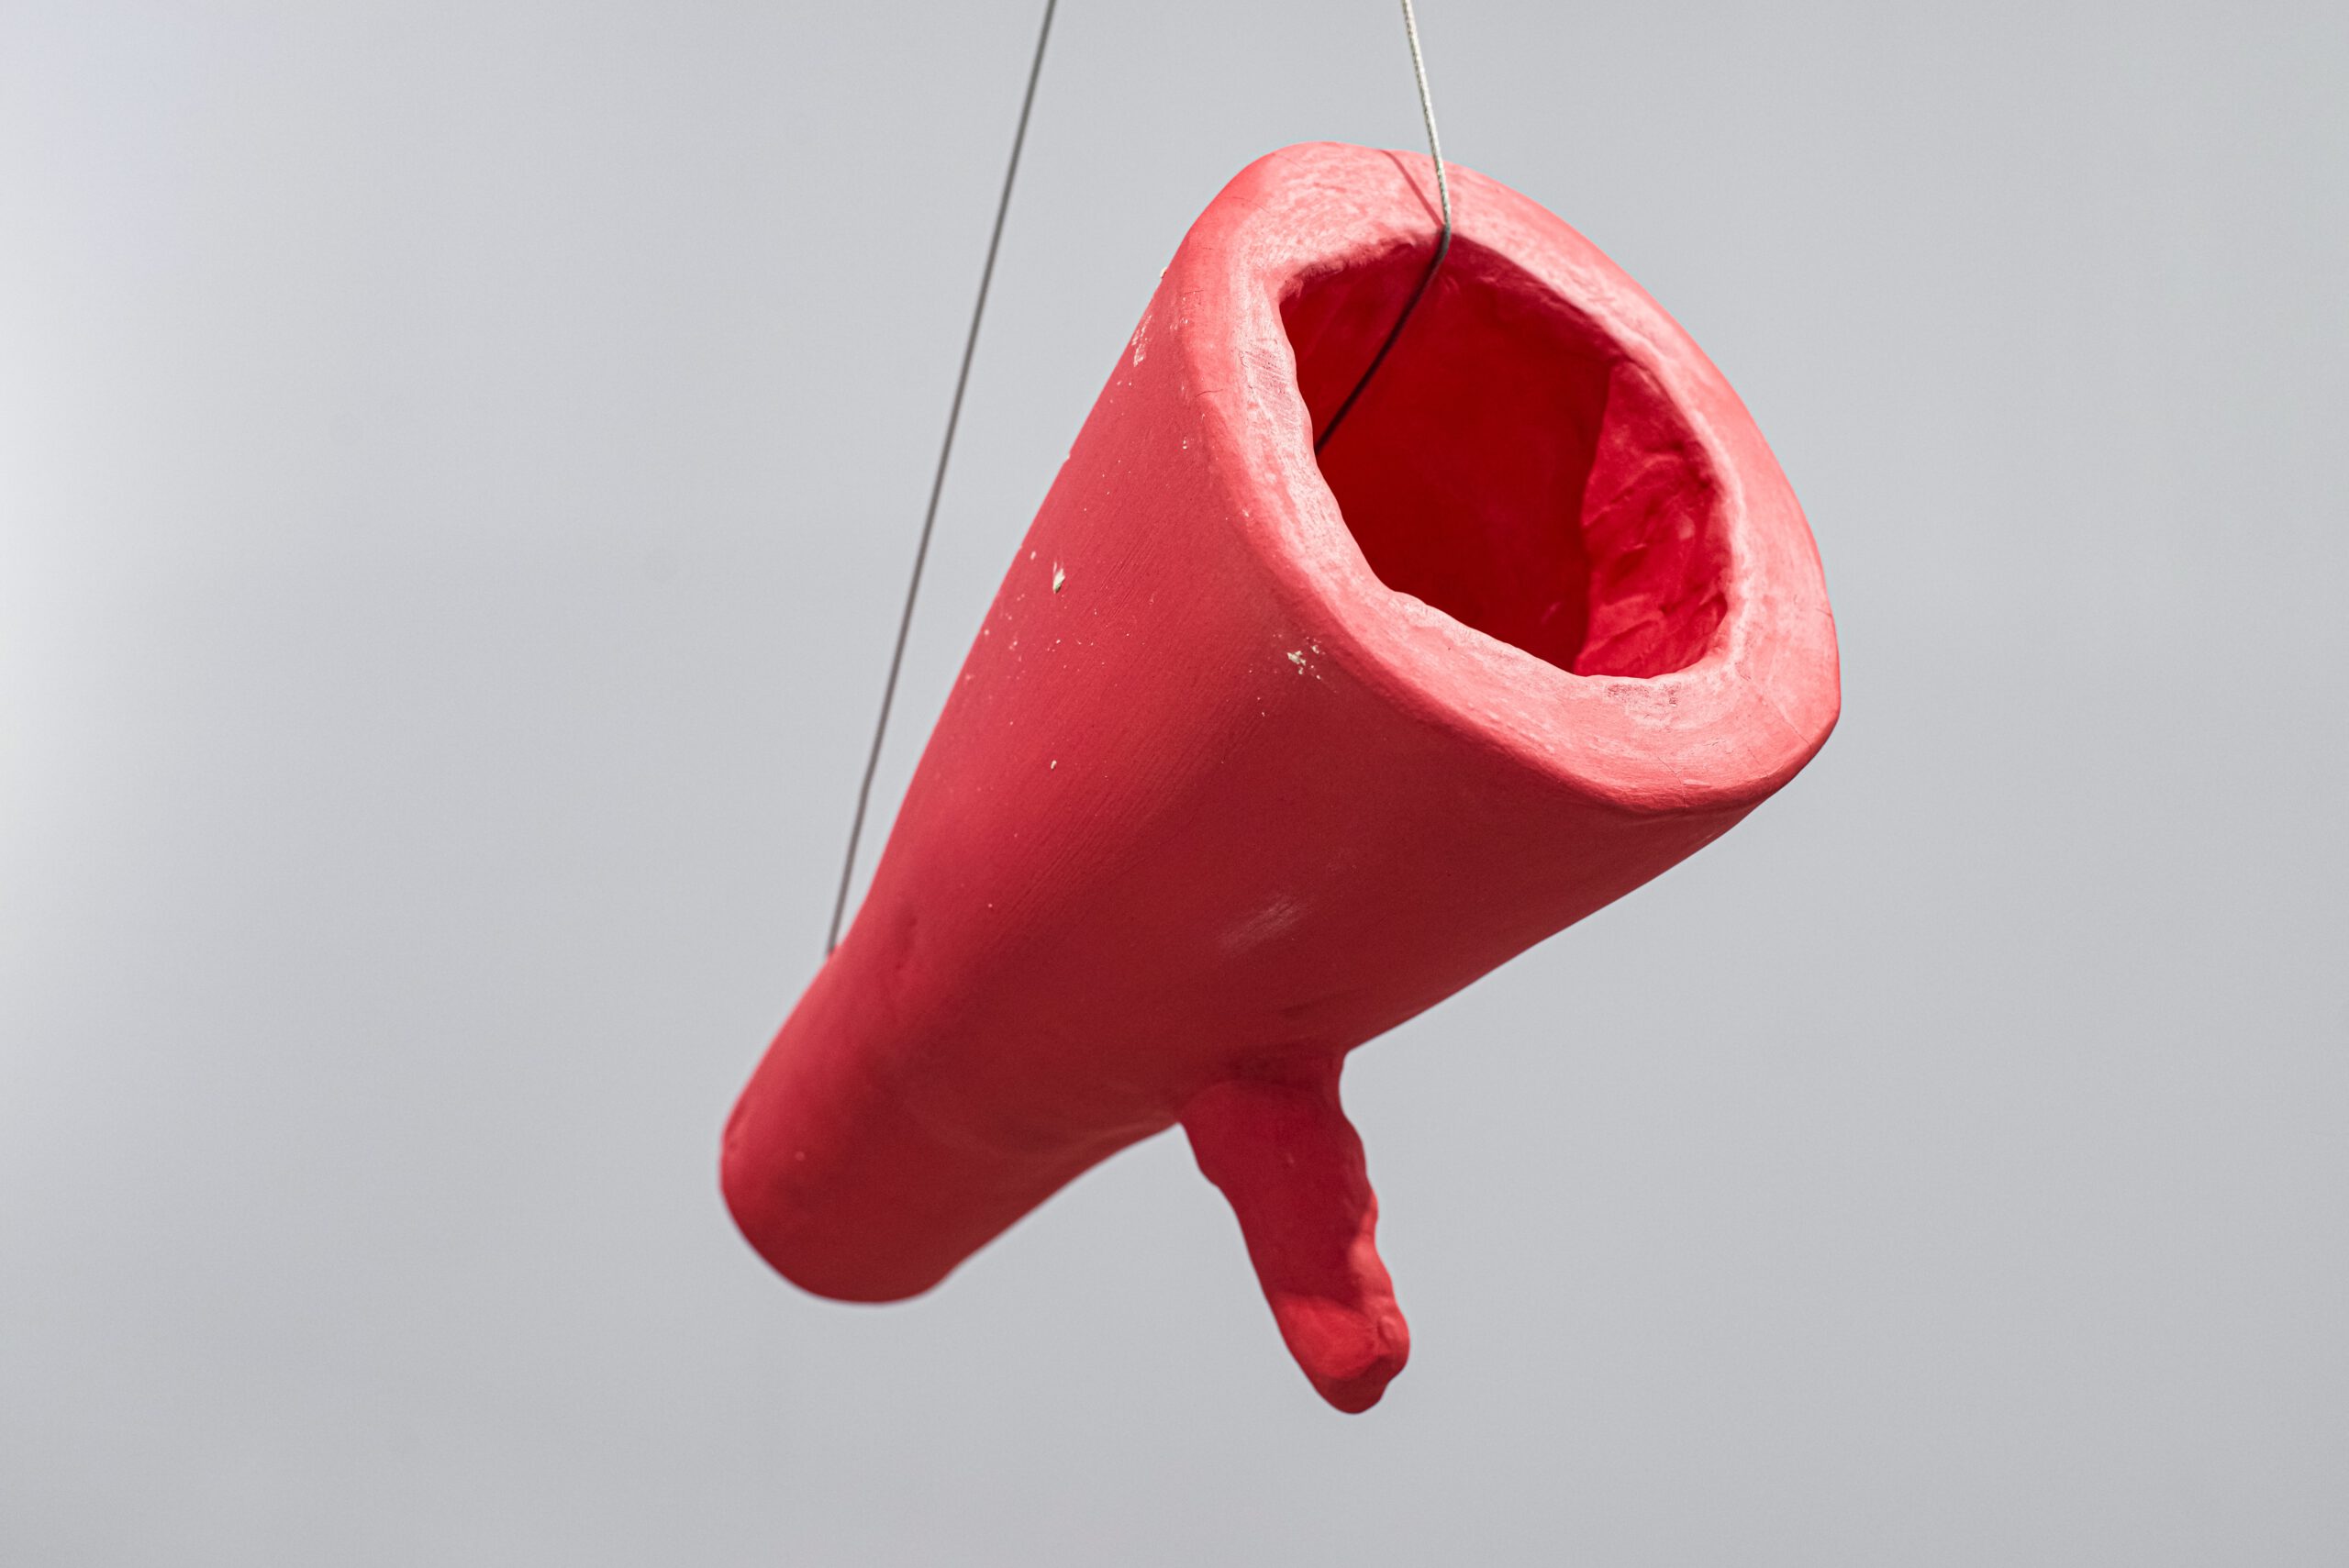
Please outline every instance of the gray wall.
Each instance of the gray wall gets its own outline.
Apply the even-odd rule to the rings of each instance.
[[[1842,621],[1844,726],[1809,773],[1722,844],[1359,1055],[1350,1076],[1417,1356],[1384,1407],[1355,1421],[1323,1409],[1285,1359],[1221,1202],[1164,1139],[1086,1177],[919,1304],[852,1309],[798,1296],[739,1243],[714,1194],[718,1125],[764,1040],[809,974],[1038,7],[988,5],[0,3],[0,1559],[25,1565],[1582,1563],[2335,1564],[2349,1529],[2349,1012],[2343,971],[2349,169],[2342,6],[1428,4],[1423,26],[1450,151],[1558,210],[1645,282],[1742,389],[1811,513]],[[1413,146],[1419,133],[1397,18],[1386,0],[1069,0],[1053,45],[881,795],[893,802],[1009,550],[1188,219],[1245,161],[1302,139]]]

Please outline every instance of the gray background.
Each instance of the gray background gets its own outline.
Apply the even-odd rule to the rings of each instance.
[[[1808,504],[1841,618],[1847,712],[1818,763],[1728,840],[1358,1056],[1349,1080],[1417,1352],[1383,1408],[1351,1421],[1321,1407],[1285,1358],[1222,1204],[1170,1138],[1094,1173],[917,1305],[851,1309],[796,1294],[736,1240],[714,1193],[718,1127],[762,1044],[809,973],[1038,10],[1032,4],[0,4],[0,1561],[66,1564],[2336,1564],[2349,1534],[2349,1003],[2343,1002],[2346,123],[2343,6],[1429,4],[1424,28],[1450,151],[1561,212],[1644,281],[1740,387]],[[1302,139],[1412,146],[1419,134],[1397,15],[1384,0],[1070,0],[1054,40],[881,796],[893,802],[1010,549],[1190,217],[1250,158]]]

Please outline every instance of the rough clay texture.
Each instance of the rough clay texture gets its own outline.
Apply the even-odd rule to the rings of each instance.
[[[1839,711],[1835,636],[1816,553],[1796,500],[1736,395],[1672,319],[1587,242],[1530,200],[1464,170],[1453,175],[1458,239],[1433,291],[1319,463],[1313,437],[1365,365],[1433,250],[1433,170],[1423,157],[1314,144],[1266,156],[1232,181],[1192,228],[1086,422],[1003,584],[921,761],[857,919],[760,1062],[726,1129],[723,1190],[744,1235],[780,1273],[818,1295],[872,1302],[918,1295],[1088,1166],[1178,1122],[1232,1207],[1283,1337],[1317,1390],[1342,1410],[1369,1407],[1406,1361],[1408,1336],[1374,1240],[1376,1203],[1337,1087],[1344,1053],[1690,855],[1787,782],[1824,743]]]

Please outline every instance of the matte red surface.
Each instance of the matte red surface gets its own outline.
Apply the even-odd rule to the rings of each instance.
[[[1319,1391],[1344,1410],[1367,1408],[1405,1362],[1408,1337],[1374,1242],[1376,1204],[1337,1088],[1343,1054],[1693,853],[1788,780],[1824,742],[1839,710],[1834,632],[1811,537],[1781,473],[1736,395],[1674,321],[1586,241],[1528,199],[1464,170],[1453,175],[1457,239],[1433,290],[1318,464],[1313,435],[1357,379],[1433,250],[1432,169],[1423,158],[1320,144],[1271,154],[1234,179],[1186,236],[1006,576],[911,784],[862,911],[762,1061],[726,1131],[723,1187],[742,1231],[773,1266],[814,1293],[863,1301],[917,1295],[1093,1162],[1181,1121],[1204,1172],[1229,1197],[1284,1339]]]

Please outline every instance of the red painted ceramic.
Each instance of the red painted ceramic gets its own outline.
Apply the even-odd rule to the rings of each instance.
[[[1087,1166],[1179,1122],[1230,1203],[1285,1340],[1319,1392],[1349,1411],[1373,1405],[1406,1359],[1408,1336],[1374,1243],[1376,1205],[1337,1089],[1345,1053],[1692,854],[1788,781],[1824,743],[1839,711],[1836,641],[1818,559],[1796,499],[1735,393],[1664,311],[1586,240],[1529,199],[1464,170],[1453,173],[1457,238],[1431,293],[1319,462],[1313,439],[1365,367],[1430,261],[1437,234],[1431,165],[1416,156],[1313,144],[1261,159],[1217,196],[1182,244],[1018,552],[918,769],[860,914],[760,1063],[726,1130],[723,1189],[745,1236],[777,1270],[814,1293],[868,1302],[919,1294]]]

